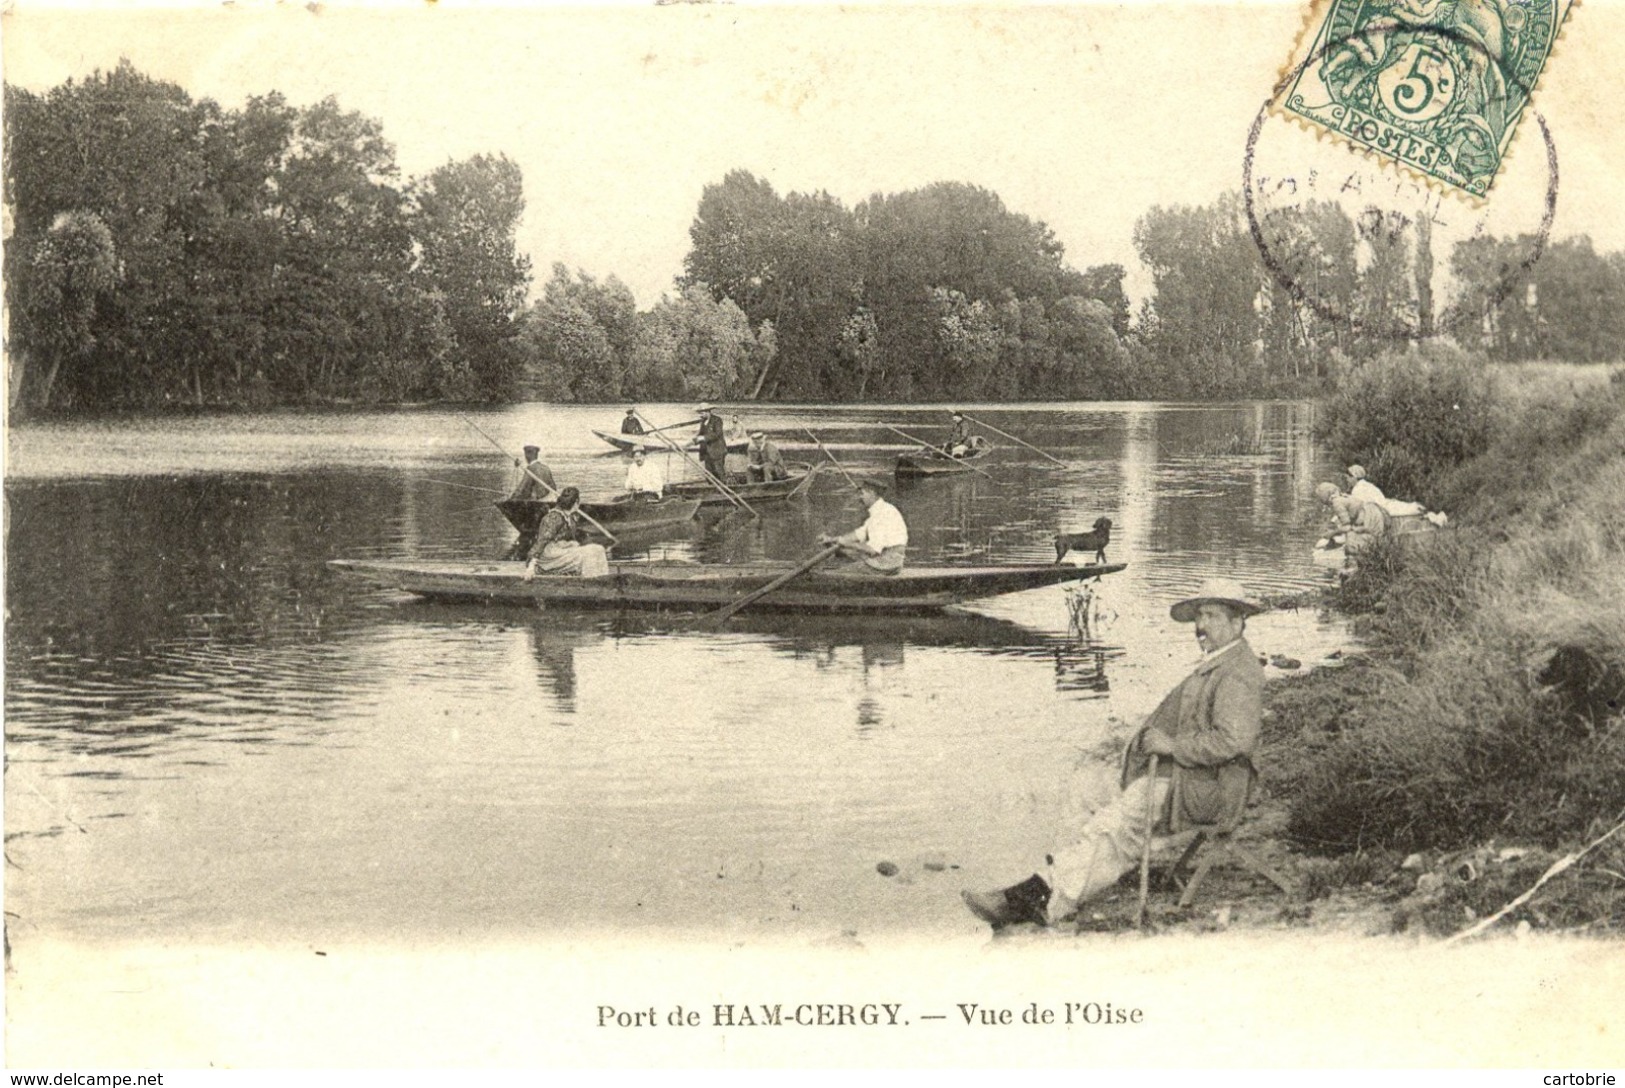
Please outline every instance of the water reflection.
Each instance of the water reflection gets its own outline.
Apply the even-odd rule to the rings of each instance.
[[[873,888],[875,857],[929,849],[992,866],[1040,846],[1074,760],[1160,696],[1195,651],[1166,604],[1205,577],[1228,573],[1265,594],[1312,584],[1314,450],[1307,407],[1274,403],[1230,406],[1087,405],[998,412],[997,423],[1067,461],[1065,469],[1007,442],[983,463],[991,475],[919,481],[895,494],[912,532],[911,563],[1053,561],[1052,536],[1113,518],[1109,558],[1131,564],[1099,589],[1115,622],[1074,638],[1059,587],[1000,597],[939,617],[736,616],[720,631],[696,630],[685,616],[432,606],[334,576],[324,564],[337,556],[491,558],[513,535],[484,492],[503,490],[512,470],[450,413],[324,413],[12,428],[8,503],[6,655],[7,831],[20,864],[7,890],[39,926],[101,934],[275,934],[297,923],[378,933],[447,929],[921,926],[959,918],[951,897],[889,901]],[[722,509],[649,539],[628,539],[619,556],[718,562],[804,558],[819,532],[857,525],[864,513],[837,471],[828,470],[802,501],[763,507],[761,519]],[[900,447],[884,422],[931,437],[940,409],[760,406],[746,422],[791,437],[814,425],[852,473],[889,473]],[[502,442],[541,441],[558,478],[594,496],[618,490],[625,467],[586,432],[605,423],[595,409],[522,406],[477,417]],[[1254,644],[1308,659],[1323,635],[1312,616],[1261,616]]]

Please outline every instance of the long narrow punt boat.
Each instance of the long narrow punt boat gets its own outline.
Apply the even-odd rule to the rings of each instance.
[[[585,513],[612,531],[641,531],[667,527],[691,521],[702,506],[698,499],[668,498],[657,501],[635,501],[625,498],[600,502],[583,502],[580,507]],[[534,532],[546,511],[552,508],[553,503],[545,500],[503,500],[494,504],[519,533]],[[592,525],[588,522],[584,528],[591,532]]]
[[[637,435],[617,434],[593,429],[591,433],[622,452],[629,452],[636,449],[642,449],[648,452],[668,451],[671,447],[657,435]],[[748,446],[748,437],[734,437],[727,440],[727,450],[730,454],[743,452]],[[673,443],[691,452],[696,448],[696,443],[691,439],[686,444],[673,438]]]
[[[721,608],[795,568],[790,562],[729,565],[642,561],[611,562],[611,574],[601,578],[543,575],[527,582],[522,579],[523,566],[515,562],[449,562],[362,560],[330,560],[328,566],[378,584],[434,600],[533,605],[548,601],[582,607],[691,610]],[[766,611],[872,613],[887,614],[935,611],[975,599],[1101,576],[1123,570],[1126,564],[1078,566],[1038,565],[912,567],[886,577],[841,569],[812,571],[749,606]]]
[[[786,466],[790,476],[783,480],[747,483],[730,474],[729,488],[750,504],[785,500],[796,495],[821,466],[809,466],[805,464],[791,464]],[[720,492],[708,480],[686,480],[666,485],[668,494],[683,498],[697,500],[707,507],[732,505],[732,501]]]
[[[927,451],[923,449],[917,453],[898,455],[895,474],[900,479],[917,478],[944,475],[954,475],[975,471],[974,465],[992,452],[992,445],[983,444],[975,446],[962,457],[956,458],[939,451]]]

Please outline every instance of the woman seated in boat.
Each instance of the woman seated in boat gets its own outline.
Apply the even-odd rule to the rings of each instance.
[[[759,430],[751,433],[747,452],[747,482],[754,483],[784,480],[788,478],[788,471],[777,445],[767,439],[765,432]]]
[[[869,512],[864,523],[856,529],[840,536],[820,535],[819,544],[826,546],[839,544],[842,557],[855,560],[852,569],[869,573],[896,574],[903,568],[909,530],[900,512],[883,498],[885,484],[876,478],[864,478],[855,482],[860,497]]]
[[[634,501],[657,501],[662,497],[665,485],[664,473],[659,465],[649,461],[644,450],[639,449],[634,451],[625,479],[625,489]]]
[[[560,492],[555,506],[544,515],[537,530],[536,538],[524,576],[527,582],[539,573],[574,575],[582,577],[601,577],[609,574],[608,554],[602,545],[579,543],[577,539],[580,496],[578,488],[571,486]]]

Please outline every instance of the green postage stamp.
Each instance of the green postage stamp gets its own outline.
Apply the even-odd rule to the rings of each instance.
[[[1496,176],[1569,9],[1570,0],[1331,0],[1320,3],[1286,79],[1278,104],[1282,110],[1466,194],[1484,198]]]

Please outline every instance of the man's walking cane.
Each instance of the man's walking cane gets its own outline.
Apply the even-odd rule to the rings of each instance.
[[[1149,887],[1149,873],[1152,833],[1155,821],[1155,784],[1160,756],[1151,754],[1147,774],[1148,784],[1147,793],[1145,838],[1142,850],[1137,921],[1137,928],[1144,929],[1146,924]]]

